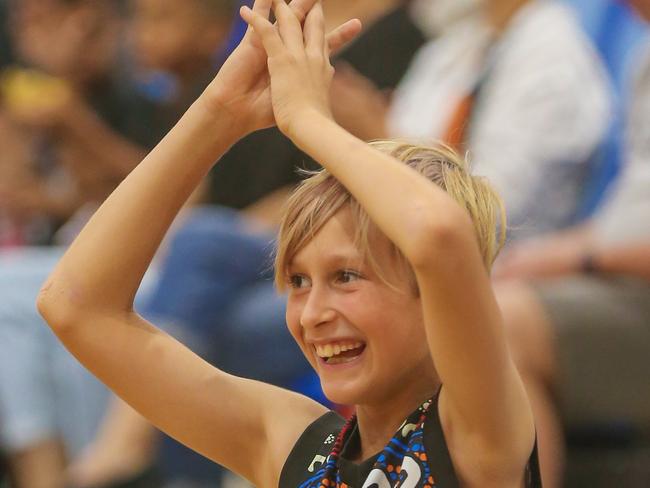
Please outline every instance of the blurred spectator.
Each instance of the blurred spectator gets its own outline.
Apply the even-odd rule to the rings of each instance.
[[[211,80],[225,56],[224,50],[228,43],[238,0],[128,0],[129,36],[136,75],[142,83],[142,91],[155,103],[149,106],[150,111],[145,115],[150,146],[156,144],[177,121],[181,114],[190,106]]]
[[[546,487],[559,487],[562,474],[563,433],[561,419],[571,426],[626,424],[643,431],[650,427],[650,391],[648,387],[648,349],[650,342],[650,175],[650,45],[646,53],[640,61],[631,99],[628,126],[628,149],[621,179],[599,212],[582,226],[519,243],[502,256],[495,271],[497,295],[502,309],[513,355],[525,380],[538,422],[542,466]],[[635,4],[646,18],[650,18],[650,2],[638,0]]]
[[[12,4],[13,47],[30,69],[15,68],[4,77],[2,128],[2,167],[13,179],[0,178],[3,185],[0,206],[6,210],[12,205],[12,217],[24,217],[16,203],[33,194],[46,203],[34,209],[52,211],[51,199],[42,186],[61,192],[61,181],[51,178],[49,171],[64,173],[75,190],[81,190],[93,207],[101,202],[106,194],[143,156],[145,147],[157,142],[205,85],[214,71],[213,54],[225,41],[228,31],[233,2],[196,0],[193,19],[181,14],[177,20],[184,25],[187,56],[200,64],[193,73],[201,73],[201,79],[191,84],[191,64],[173,65],[182,80],[174,97],[157,106],[134,96],[115,65],[122,22],[118,15],[118,3],[108,0],[23,0]],[[105,405],[106,393],[46,332],[34,309],[34,298],[42,281],[62,251],[58,248],[38,250],[24,247],[20,252],[7,252],[0,255],[0,284],[5,300],[0,310],[0,417],[1,445],[8,453],[16,488],[60,487],[64,485],[64,469],[68,461],[78,455],[93,433]],[[122,462],[117,474],[130,475],[143,462],[135,457]],[[38,192],[26,192],[17,182],[30,181]],[[11,244],[26,244],[25,234],[14,234]],[[195,36],[191,20],[199,21],[204,36]],[[139,54],[146,53],[146,42],[141,39]],[[137,145],[126,140],[113,129],[132,138]],[[176,2],[182,11],[190,2]],[[146,30],[151,32],[151,21]]]
[[[139,70],[164,70],[175,78],[175,90],[162,100],[146,100],[138,95],[117,65],[122,27],[118,12],[118,3],[104,0],[23,0],[12,3],[11,18],[14,50],[21,61],[33,69],[15,68],[5,73],[2,85],[4,138],[11,141],[0,162],[3,178],[0,187],[0,208],[5,212],[5,245],[49,243],[53,230],[85,204],[80,220],[85,219],[123,177],[142,159],[147,149],[156,144],[209,82],[215,70],[214,54],[225,44],[229,34],[235,0],[132,1],[134,31],[132,42]]]
[[[61,488],[65,487],[64,470],[68,458],[76,455],[96,429],[108,395],[106,389],[77,363],[36,316],[33,299],[45,277],[60,257],[60,253],[47,248],[30,248],[19,253],[7,251],[0,253],[0,287],[3,299],[0,305],[0,450],[7,455],[7,466],[12,476],[11,488]]]
[[[0,137],[5,144],[0,161],[0,211],[4,212],[4,231],[0,239],[6,245],[44,244],[51,240],[53,231],[87,203],[92,207],[104,199],[115,185],[144,155],[138,136],[137,102],[113,75],[118,46],[120,23],[114,2],[96,0],[62,1],[12,0],[10,4],[11,36],[13,52],[21,63],[4,72],[0,86],[2,101],[0,116]]]
[[[439,36],[421,49],[388,107],[372,86],[350,71],[336,82],[335,113],[348,113],[342,124],[369,139],[391,136],[445,140],[455,146],[469,151],[477,173],[486,175],[504,196],[510,216],[513,237],[520,237],[568,225],[576,213],[581,195],[580,183],[589,169],[587,162],[605,135],[610,111],[609,86],[605,71],[592,46],[568,7],[553,0],[475,0],[461,2],[475,4],[474,14],[442,30]]]
[[[410,6],[414,20],[418,26],[432,38],[438,37],[447,29],[454,26],[457,22],[474,13],[482,0],[412,0]]]
[[[53,230],[86,203],[96,204],[110,191],[121,175],[141,159],[143,152],[122,135],[132,135],[133,98],[121,89],[112,75],[120,22],[112,1],[22,1],[10,3],[12,53],[22,62],[4,73],[1,81],[0,135],[0,247],[50,242]],[[15,487],[60,487],[64,485],[63,469],[66,455],[73,455],[97,421],[97,412],[103,402],[99,386],[76,366],[35,318],[33,297],[59,252],[22,251],[19,266],[15,266],[13,257],[2,255],[0,286],[4,298],[0,318],[0,447],[6,452]]]
[[[619,0],[565,0],[577,13],[586,31],[595,44],[607,68],[613,83],[616,103],[612,115],[610,130],[606,139],[590,162],[590,172],[582,187],[581,208],[576,216],[576,223],[592,215],[602,203],[609,187],[617,178],[622,162],[622,150],[624,146],[625,104],[629,94],[630,76],[634,70],[630,69],[631,64],[637,60],[635,54],[648,36],[647,26],[626,3]]]
[[[106,407],[109,396],[108,390],[75,360],[38,317],[33,301],[43,282],[65,250],[59,247],[30,247],[0,252],[0,288],[3,298],[0,304],[0,452],[5,452],[13,481],[10,488],[44,488],[70,486],[64,475],[67,464],[80,455],[83,449],[95,434]],[[123,460],[122,472],[128,472],[139,459]],[[149,273],[140,287],[146,291],[152,277]]]

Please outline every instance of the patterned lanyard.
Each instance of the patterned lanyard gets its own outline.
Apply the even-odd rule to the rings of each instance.
[[[435,488],[435,481],[431,472],[424,448],[423,436],[424,420],[433,400],[427,400],[407,418],[377,458],[364,485],[368,486],[376,484],[380,487],[389,486]],[[356,414],[349,418],[337,437],[333,447],[327,459],[323,476],[319,484],[320,488],[350,488],[341,479],[339,465],[339,459],[345,443],[357,423]]]

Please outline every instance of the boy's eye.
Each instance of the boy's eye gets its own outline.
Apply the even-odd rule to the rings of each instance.
[[[352,282],[357,280],[361,278],[361,276],[357,273],[353,271],[345,270],[340,272],[339,273],[337,277],[337,281],[344,284]]]
[[[291,275],[288,280],[289,282],[290,287],[297,289],[304,288],[308,286],[309,286],[309,281],[305,276],[299,275]]]

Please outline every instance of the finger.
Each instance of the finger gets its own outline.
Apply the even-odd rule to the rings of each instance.
[[[266,52],[269,57],[278,55],[284,50],[284,45],[280,36],[276,28],[266,18],[262,17],[259,13],[255,12],[248,7],[245,6],[240,9],[240,14],[242,18],[248,25],[254,29],[261,39]]]
[[[272,0],[255,0],[251,9],[258,14],[264,18],[268,20],[272,4]],[[247,34],[252,34],[252,26],[249,25],[249,27],[247,30]]]
[[[285,0],[273,0],[273,10],[278,23],[278,28],[281,36],[286,46],[290,48],[296,48],[303,49],[303,36],[301,24],[297,17],[291,9],[285,2]]]
[[[268,20],[272,4],[272,0],[255,0],[253,5],[252,10],[260,15]]]
[[[326,37],[328,47],[331,54],[335,53],[344,47],[350,42],[357,37],[357,35],[361,32],[362,26],[361,22],[357,19],[352,19],[341,25],[329,33]]]
[[[292,0],[289,4],[289,6],[296,17],[301,24],[306,18],[308,14],[312,9],[317,0]]]
[[[327,58],[330,53],[326,51],[325,32],[325,26],[322,6],[321,2],[318,2],[307,15],[304,26],[304,40],[306,49],[311,52],[320,53],[318,54],[324,53]]]

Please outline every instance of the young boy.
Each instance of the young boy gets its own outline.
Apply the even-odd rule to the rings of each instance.
[[[358,30],[358,22],[347,23],[325,39],[321,6],[308,1],[274,2],[279,30],[267,21],[271,1],[257,0],[253,11],[244,8],[241,15],[253,26],[211,84],[171,132],[110,197],[77,239],[41,291],[39,309],[71,352],[108,385],[155,424],[189,446],[263,487],[305,485],[408,484],[414,486],[533,486],[537,476],[527,476],[534,444],[534,427],[527,398],[506,346],[487,271],[498,249],[495,230],[499,204],[487,184],[468,175],[464,163],[447,150],[429,150],[391,143],[370,147],[333,123],[329,113],[328,90],[332,72],[328,57],[332,44],[341,44]],[[328,434],[323,443],[334,445],[326,459],[315,449],[303,450],[303,443],[314,444],[310,434],[331,417],[323,407],[297,394],[219,372],[137,316],[132,307],[136,288],[171,220],[216,159],[239,137],[275,123],[293,142],[330,170],[310,180],[290,205],[280,237],[278,280],[290,285],[287,319],[291,332],[319,374],[326,393],[335,401],[357,404],[357,415],[335,440]],[[297,479],[296,468],[303,468],[313,479]],[[295,465],[311,456],[309,466]],[[345,473],[352,462],[353,480]]]

